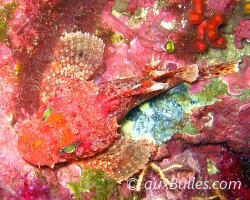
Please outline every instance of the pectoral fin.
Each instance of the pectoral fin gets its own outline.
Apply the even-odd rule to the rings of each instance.
[[[150,154],[150,149],[142,144],[138,142],[132,141],[127,141],[123,139],[114,143],[112,147],[111,147],[104,153],[87,160],[80,161],[81,166],[85,168],[101,169],[107,173],[110,177],[115,179],[119,183],[124,180],[128,179],[131,176],[136,173],[140,170],[146,165],[149,160]]]

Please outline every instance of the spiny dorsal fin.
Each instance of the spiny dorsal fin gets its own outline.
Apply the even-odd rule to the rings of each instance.
[[[75,33],[66,33],[60,37],[60,42],[58,52],[59,60],[59,64],[55,73],[65,76],[82,78],[88,80],[93,75],[96,70],[102,63],[103,57],[103,53],[105,45],[101,39],[95,36],[88,33],[83,33],[78,31]]]
[[[79,161],[83,168],[101,169],[107,173],[110,177],[115,179],[119,183],[124,180],[128,179],[131,176],[136,173],[140,170],[146,165],[149,160],[150,154],[150,149],[142,144],[138,142],[129,140],[122,139],[118,140],[104,153],[87,160]]]
[[[54,97],[57,88],[61,86],[61,88],[69,88],[69,85],[74,83],[70,81],[74,78],[82,80],[89,80],[93,75],[97,69],[102,64],[104,47],[105,45],[102,40],[91,34],[79,32],[73,33],[65,33],[60,39],[59,45],[55,53],[57,58],[55,62],[51,63],[51,66],[47,72],[45,72],[44,77],[43,83],[41,91],[41,101],[45,102]]]

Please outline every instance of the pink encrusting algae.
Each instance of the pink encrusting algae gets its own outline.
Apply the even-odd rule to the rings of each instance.
[[[173,0],[168,1],[142,0],[102,0],[70,1],[52,0],[14,1],[6,0],[1,2],[0,13],[0,101],[0,142],[2,149],[0,153],[0,193],[4,199],[70,199],[70,191],[75,194],[76,190],[69,187],[68,182],[77,181],[71,185],[80,185],[83,199],[96,197],[98,188],[85,188],[81,181],[88,179],[90,171],[81,172],[81,168],[101,169],[117,182],[120,194],[112,194],[111,199],[123,195],[128,198],[138,194],[147,199],[160,197],[174,199],[205,198],[246,198],[248,188],[244,185],[243,189],[231,191],[209,191],[191,190],[172,191],[163,189],[152,191],[144,191],[143,182],[149,180],[162,180],[166,183],[173,177],[183,181],[196,176],[200,180],[234,180],[238,178],[244,182],[247,178],[242,175],[248,171],[244,169],[245,159],[249,154],[247,141],[249,104],[246,90],[249,86],[249,56],[232,57],[225,62],[218,57],[212,66],[204,64],[208,61],[201,56],[209,53],[212,48],[227,48],[225,40],[220,43],[212,43],[222,37],[228,38],[227,25],[233,21],[230,17],[235,6],[242,6],[238,0],[209,1]],[[210,78],[219,76],[226,83],[229,91],[222,96],[217,96],[215,102],[193,108],[187,114],[197,131],[196,136],[185,133],[179,134],[176,127],[170,140],[166,139],[161,147],[157,147],[149,141],[131,141],[129,135],[119,128],[124,115],[135,106],[183,82],[192,83],[188,90],[192,95],[203,89],[202,84],[211,87]],[[242,48],[248,45],[248,22],[244,17],[234,31],[236,48]],[[127,188],[126,180],[133,175],[139,177],[136,189],[139,193],[135,193]],[[221,172],[210,176],[207,172],[206,162],[209,158]],[[187,102],[188,98],[180,95],[178,101]],[[140,108],[140,113],[150,114],[143,110],[148,104]],[[156,123],[163,121],[168,124],[164,119],[156,118]],[[192,10],[199,14],[190,18]],[[106,185],[101,177],[98,184]],[[243,94],[241,98],[230,96]],[[167,109],[165,104],[158,109]],[[86,182],[92,187],[93,183]],[[214,50],[220,52],[225,50]]]
[[[41,108],[29,119],[16,125],[16,130],[19,138],[18,143],[19,150],[22,156],[28,161],[39,166],[47,165],[53,167],[55,163],[62,162],[69,160],[77,160],[92,156],[105,150],[118,138],[117,130],[118,126],[118,120],[134,106],[147,99],[184,81],[191,82],[201,79],[205,79],[217,76],[230,74],[238,71],[238,61],[230,63],[223,63],[219,65],[204,67],[193,65],[181,67],[174,71],[170,71],[164,66],[162,67],[159,60],[152,58],[140,76],[136,76],[132,77],[99,83],[95,83],[92,78],[102,61],[101,59],[104,46],[103,42],[95,36],[85,33],[77,32],[75,33],[66,33],[60,39],[55,55],[58,55],[57,59],[44,75],[43,83],[41,91]],[[121,148],[114,147],[116,152],[123,151],[119,156],[115,156],[113,160],[120,160],[120,165],[110,171],[106,170],[109,174],[119,182],[127,178],[139,170],[142,166],[148,162],[149,150],[145,147],[137,147],[127,140]],[[126,152],[133,147],[136,149],[137,154],[130,153],[129,156],[138,158],[141,157],[139,164],[133,168],[128,168],[129,162],[124,162],[123,158],[128,160]],[[112,162],[105,159],[101,162],[106,163]],[[124,174],[119,174],[124,171]]]

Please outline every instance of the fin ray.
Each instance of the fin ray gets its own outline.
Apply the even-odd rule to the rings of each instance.
[[[136,173],[140,170],[146,165],[149,160],[150,154],[150,149],[146,146],[145,146],[138,142],[129,140],[123,139],[116,141],[114,145],[109,149],[108,149],[106,153],[101,154],[90,159],[84,160],[79,162],[82,167],[87,168],[87,167],[95,169],[101,169],[107,173],[110,177],[115,179],[119,183],[124,180],[128,179],[131,176]]]
[[[217,65],[213,65],[204,67],[200,67],[199,72],[199,80],[205,79],[209,79],[215,77],[227,75],[229,75],[233,73],[235,73],[239,71],[239,62],[240,64],[241,60],[234,60],[236,61],[222,63]]]
[[[60,42],[58,52],[59,61],[59,65],[57,65],[57,70],[53,70],[54,73],[59,74],[59,71],[63,76],[76,77],[80,77],[86,80],[90,79],[93,75],[97,69],[102,63],[104,47],[105,45],[101,39],[95,36],[88,33],[83,33],[78,31],[75,33],[66,33],[60,37]]]

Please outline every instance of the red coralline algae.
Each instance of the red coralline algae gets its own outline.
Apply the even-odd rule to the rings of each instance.
[[[11,49],[5,45],[1,43],[0,44],[0,66],[1,68],[6,67],[7,67],[9,71],[14,71],[14,67],[16,64],[16,62],[14,58],[13,57]]]
[[[194,94],[199,92],[202,91],[203,85],[208,85],[210,84],[210,80],[206,80],[202,81],[196,82],[192,84],[190,84],[189,90],[189,94]]]
[[[53,53],[55,45],[60,35],[65,31],[79,30],[86,31],[93,31],[94,25],[100,18],[100,14],[107,1],[88,1],[82,2],[78,1],[64,2],[60,0],[56,1],[38,1],[18,1],[18,6],[17,11],[13,14],[13,18],[9,23],[10,26],[8,39],[9,45],[12,50],[13,58],[19,61],[21,74],[18,78],[18,84],[20,88],[19,93],[19,101],[17,106],[19,110],[18,114],[20,115],[22,110],[31,115],[40,105],[39,98],[39,93],[42,75],[45,70],[53,60]],[[85,15],[89,15],[86,19]]]
[[[200,166],[202,170],[202,174],[205,180],[216,181],[214,180],[221,181],[226,181],[229,185],[230,181],[241,181],[241,186],[238,185],[234,188],[226,189],[222,190],[218,190],[218,192],[212,193],[214,196],[218,195],[225,196],[229,199],[246,199],[250,190],[247,186],[247,179],[242,172],[243,172],[244,168],[242,158],[243,160],[244,156],[240,156],[232,151],[231,152],[227,146],[217,145],[206,145],[193,147],[189,149],[199,155],[199,159]],[[208,176],[207,167],[207,160],[208,158],[214,163],[218,171],[217,173]]]
[[[250,123],[250,117],[246,114],[250,111],[248,106],[242,106],[246,104],[235,98],[231,99],[227,96],[223,96],[221,102],[216,102],[215,104],[207,106],[200,108],[193,112],[192,117],[192,121],[195,125],[198,130],[199,130],[199,134],[192,136],[187,134],[183,134],[182,137],[188,142],[196,144],[203,143],[226,142],[235,151],[240,152],[244,152],[249,153],[249,145],[248,139],[249,127],[245,125]],[[209,120],[213,125],[209,126],[206,125]],[[212,116],[212,118],[208,119],[207,116]],[[249,98],[247,102],[249,105]]]
[[[176,134],[167,144],[167,146],[163,145],[169,153],[168,156],[160,161],[152,161],[159,166],[166,177],[174,182],[178,182],[181,188],[182,189],[175,190],[167,189],[164,184],[160,184],[163,180],[159,174],[149,169],[145,177],[145,185],[143,189],[142,198],[149,199],[157,197],[160,198],[164,198],[168,197],[169,199],[174,198],[180,199],[201,198],[235,198],[246,199],[249,191],[247,184],[247,177],[244,176],[245,166],[244,155],[237,154],[232,151],[225,145],[195,145],[189,144],[184,141]],[[225,181],[229,184],[232,181],[240,181],[241,185],[239,189],[239,184],[234,188],[219,190],[221,189],[212,188],[212,183],[215,181]],[[192,190],[192,182],[193,178],[197,184],[197,181],[207,181],[210,188],[201,192],[194,187]],[[209,167],[207,164],[209,158],[216,169],[213,174],[209,174]],[[188,184],[188,180],[191,184],[184,185],[185,180]],[[175,167],[179,165],[183,167],[179,169]],[[172,167],[171,171],[166,169]],[[148,189],[152,186],[152,190]]]
[[[184,33],[181,23],[179,23],[182,19],[182,15],[184,12],[183,8],[178,8],[178,6],[172,6],[167,9],[159,9],[159,14],[155,14],[153,10],[153,4],[148,12],[144,11],[146,16],[144,20],[137,24],[129,25],[129,20],[132,16],[123,15],[119,13],[119,15],[114,15],[110,14],[112,9],[113,4],[111,2],[106,9],[102,13],[101,17],[103,22],[101,27],[108,32],[110,30],[114,31],[116,34],[120,34],[127,40],[121,44],[111,44],[108,51],[111,51],[107,60],[105,59],[106,70],[103,75],[103,80],[112,80],[111,76],[116,77],[120,72],[122,76],[136,74],[143,70],[146,64],[150,59],[153,54],[164,62],[169,63],[175,63],[182,66],[195,61],[195,55],[192,47],[189,43],[189,39],[192,39],[188,33]],[[175,49],[173,53],[168,53],[163,49],[165,42],[170,39],[172,39],[174,43]],[[161,26],[165,23],[170,24],[172,28],[169,30]],[[126,69],[114,63],[121,63],[124,67],[126,64]],[[115,52],[118,54],[122,54],[122,57],[118,59]]]
[[[228,92],[233,95],[238,95],[242,94],[243,89],[245,89],[250,88],[250,56],[243,56],[242,59],[241,67],[240,68],[239,73],[230,75],[222,78],[222,80],[226,83],[228,88]]]
[[[208,10],[212,10],[217,13],[221,13],[223,15],[227,15],[232,12],[232,11],[237,3],[239,3],[239,0],[207,0],[206,3],[206,7]]]
[[[235,37],[234,43],[236,47],[236,48],[240,49],[243,48],[242,40],[247,39],[249,42],[250,40],[250,20],[240,20],[239,24],[238,25],[234,31],[233,33]]]
[[[88,92],[82,93],[83,86],[79,84],[76,93],[65,100],[57,99],[50,101],[40,102],[41,83],[47,71],[55,60],[55,50],[61,35],[65,32],[89,32],[103,39],[106,45],[104,55],[104,59],[99,72],[103,77],[96,76],[94,81],[99,82],[127,77],[134,75],[140,75],[153,56],[162,60],[160,64],[167,63],[167,67],[171,70],[190,63],[194,63],[197,55],[194,51],[194,45],[197,52],[205,52],[208,46],[219,48],[224,48],[226,44],[225,40],[220,34],[219,26],[223,23],[238,1],[236,0],[210,1],[195,0],[191,1],[183,0],[176,0],[164,1],[167,7],[155,8],[159,5],[153,0],[137,0],[125,1],[128,6],[128,13],[111,13],[115,1],[91,0],[83,1],[75,0],[69,1],[55,0],[51,1],[43,0],[22,1],[16,0],[18,5],[8,25],[5,45],[0,43],[0,144],[2,148],[0,155],[0,193],[4,199],[71,199],[67,183],[73,181],[79,181],[80,177],[79,163],[57,165],[54,169],[42,168],[37,168],[24,160],[17,148],[18,139],[13,127],[17,123],[22,123],[33,116],[37,117],[40,123],[44,110],[48,109],[55,102],[59,103],[58,109],[70,111],[72,115],[67,116],[75,129],[86,127],[81,118],[76,119],[75,111],[79,108],[78,104],[70,105],[67,100],[73,101],[79,99],[89,101],[93,98],[84,98]],[[192,116],[192,121],[200,132],[195,136],[185,135],[176,135],[153,154],[150,161],[154,162],[163,169],[177,164],[184,165],[183,169],[171,170],[163,173],[167,176],[183,180],[196,176],[199,180],[235,180],[239,178],[245,185],[245,179],[241,175],[241,161],[239,157],[244,154],[234,154],[227,146],[215,145],[199,145],[203,143],[224,142],[234,150],[238,152],[248,154],[248,129],[249,99],[244,103],[237,99],[230,99],[223,96],[222,101],[196,110]],[[214,197],[214,191],[176,191],[156,190],[152,192],[143,190],[142,194],[149,199],[157,196],[182,199],[200,197],[202,192],[202,198]],[[245,64],[241,65],[240,73],[222,79],[229,84],[229,93],[234,94],[240,94],[244,88],[249,87],[249,63],[243,59]],[[139,157],[141,162],[135,162],[139,159],[132,159],[133,148],[126,149],[120,154],[128,156],[123,160],[133,163],[133,173],[141,169],[148,160],[149,154],[147,145],[140,147],[140,143],[128,143],[125,147],[138,147],[137,152],[142,153]],[[249,39],[249,22],[245,20],[240,22],[234,32],[235,36],[235,44],[237,48],[242,48],[241,39]],[[93,162],[89,165],[93,166],[96,160],[103,162],[98,166],[104,169],[112,161],[117,162],[120,155],[111,160],[111,156],[116,155],[121,151],[117,148],[114,152],[103,157],[99,155],[91,158]],[[46,130],[34,132],[33,125],[25,127],[24,134],[27,143],[39,134],[42,139],[51,137]],[[213,161],[221,172],[210,177],[206,170],[206,161],[208,157]],[[222,192],[229,198],[248,198],[245,188],[241,190]],[[56,130],[65,130],[65,121],[58,114],[54,119],[52,128]],[[100,139],[95,145],[95,149],[104,148],[103,142],[107,139],[110,144],[114,135],[105,133],[106,137],[99,135]],[[69,134],[64,138],[56,135],[51,142],[57,144],[65,144],[72,139]],[[44,145],[40,155],[30,155],[36,158],[42,155],[46,158],[53,155],[49,153],[51,145]],[[166,52],[163,47],[167,40],[172,40],[174,44],[174,51],[170,53]],[[145,180],[160,180],[159,174],[149,170]],[[94,110],[104,110],[93,106],[87,113],[85,109],[80,108],[79,115],[85,112],[87,120]],[[119,33],[124,41],[112,44],[110,37]],[[213,114],[213,127],[206,127],[208,113]],[[201,88],[199,82],[190,87],[190,92],[194,93]],[[127,83],[108,88],[112,90],[129,87]],[[118,105],[126,110],[134,101]],[[123,193],[128,198],[132,192],[128,190],[125,180],[124,186],[127,190]],[[140,11],[139,21],[133,20]],[[142,86],[149,86],[148,82],[143,82]],[[13,1],[3,0],[2,4]],[[84,153],[86,149],[82,148],[80,154]],[[33,147],[39,146],[39,140]],[[104,131],[100,128],[98,133]],[[186,23],[187,17],[190,23]]]

